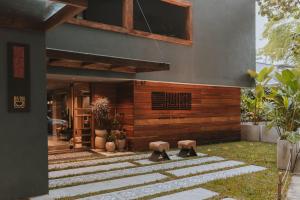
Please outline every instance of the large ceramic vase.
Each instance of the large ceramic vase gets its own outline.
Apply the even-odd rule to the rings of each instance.
[[[106,130],[95,130],[95,149],[102,151],[105,151],[106,140],[107,132]]]
[[[284,140],[278,139],[277,144],[277,165],[278,169],[285,170],[286,170],[289,162],[289,160],[291,156],[292,151],[292,147],[291,143],[286,140]]]
[[[115,152],[116,148],[116,146],[114,142],[106,142],[106,148],[107,152],[112,152],[110,153]]]
[[[122,140],[119,139],[115,141],[117,142],[116,143],[118,151],[123,152],[125,151],[126,143],[126,139],[120,139]]]

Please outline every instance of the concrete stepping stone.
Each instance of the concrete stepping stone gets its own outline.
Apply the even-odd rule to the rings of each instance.
[[[300,198],[300,177],[299,175],[295,175],[293,176],[292,177],[291,181],[287,194],[287,200],[299,200]]]
[[[86,184],[75,186],[57,189],[51,190],[49,191],[49,195],[50,197],[55,199],[57,198],[72,197],[85,194],[99,192],[107,190],[115,189],[124,187],[131,186],[148,183],[160,180],[167,178],[167,176],[157,173],[154,173],[150,174],[137,176],[118,179],[113,180],[94,183]]]
[[[211,198],[218,195],[218,193],[210,191],[205,189],[199,188],[197,188],[197,189],[185,191],[184,192],[180,192],[173,194],[160,197],[152,199],[153,200],[182,200],[186,199],[191,200],[204,200],[210,198]]]
[[[104,158],[89,160],[79,161],[62,163],[50,164],[48,167],[49,170],[57,170],[69,168],[75,168],[91,166],[110,163],[126,161],[131,160],[136,160],[148,158],[150,156],[149,152],[148,154],[139,154],[130,156],[114,157],[108,158]],[[171,155],[174,155],[179,152],[175,151],[172,151],[168,153]]]
[[[128,169],[124,169],[106,172],[102,172],[94,174],[80,175],[76,176],[57,179],[53,179],[49,180],[49,187],[54,188],[52,187],[57,187],[69,185],[71,184],[97,181],[125,176],[142,174],[147,173],[151,173],[157,171],[163,170],[167,170],[186,166],[197,165],[205,163],[210,162],[224,161],[224,158],[214,156],[212,157],[205,157],[187,160],[184,160],[172,162],[162,163],[155,165],[145,166],[132,168]]]
[[[90,172],[103,171],[105,171],[110,170],[136,166],[136,165],[133,164],[128,162],[121,162],[119,163],[115,163],[111,164],[94,166],[81,168],[71,169],[64,170],[58,171],[52,171],[47,174],[49,174],[49,178],[55,178],[67,176],[86,173]]]
[[[187,188],[192,187],[203,184],[208,182],[222,179],[226,179],[232,177],[240,175],[252,173],[261,171],[267,168],[252,165],[228,170],[227,170],[201,175],[184,178],[179,179],[170,181],[143,186],[138,187],[105,194],[97,195],[81,199],[88,200],[100,200],[109,199],[128,200],[141,198],[145,197],[166,192],[170,192],[175,190]]]
[[[194,174],[197,174],[210,171],[217,170],[225,168],[233,167],[245,164],[243,162],[233,161],[226,161],[224,162],[214,163],[210,164],[197,166],[174,170],[166,171],[169,173],[174,175],[178,177],[183,176]]]
[[[225,199],[221,199],[224,200],[236,200],[232,198],[223,198]]]
[[[55,160],[68,159],[76,158],[85,157],[95,156],[95,154],[90,152],[72,152],[72,153],[56,154],[52,155],[48,155],[48,160],[51,161]]]

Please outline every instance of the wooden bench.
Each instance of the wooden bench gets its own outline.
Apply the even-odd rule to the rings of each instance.
[[[178,147],[180,150],[180,151],[178,155],[178,156],[183,157],[188,157],[197,156],[196,149],[196,141],[192,140],[181,140],[183,141],[178,141]]]
[[[167,152],[170,148],[170,146],[168,142],[158,141],[157,142],[153,142],[149,143],[149,149],[153,151],[153,152],[149,158],[150,161],[154,161],[155,162],[165,160],[170,160],[169,156],[168,156]]]

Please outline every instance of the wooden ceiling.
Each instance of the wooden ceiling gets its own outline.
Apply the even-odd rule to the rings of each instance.
[[[48,67],[56,67],[69,68],[84,69],[97,70],[118,72],[127,73],[154,72],[152,71],[166,71],[170,69],[170,65],[166,63],[149,61],[133,59],[124,58],[108,56],[91,54],[76,52],[53,49],[47,48],[47,52],[48,62]]]
[[[35,30],[46,31],[54,27],[67,21],[80,13],[88,7],[88,0],[12,0],[6,1],[0,1],[0,27],[8,28],[25,29]],[[49,18],[45,19],[45,16],[47,16],[49,11],[49,4],[55,7],[55,3],[61,6],[61,8],[56,10],[51,15]]]

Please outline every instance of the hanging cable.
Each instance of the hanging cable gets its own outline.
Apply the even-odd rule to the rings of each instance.
[[[137,4],[146,23],[147,27],[148,28],[150,33],[153,34],[150,24],[144,12],[139,0],[136,0]],[[160,59],[163,61],[164,61],[164,57],[163,53],[159,44],[156,40],[154,40],[156,47],[157,48],[160,55]]]

